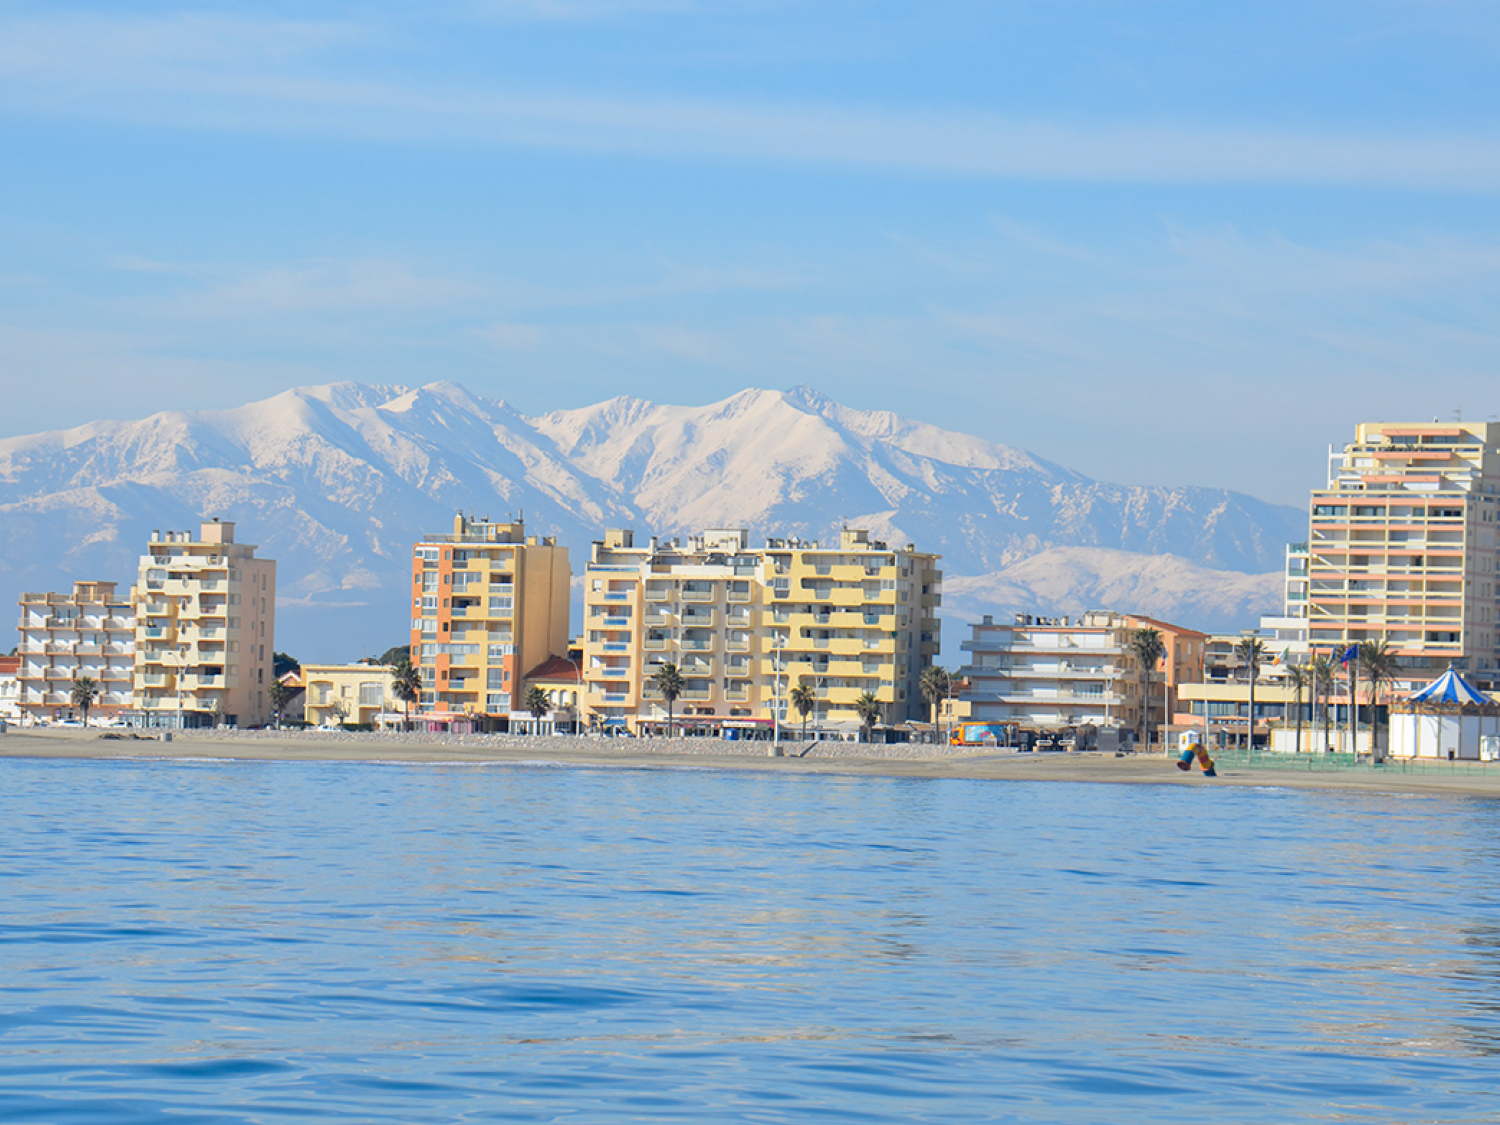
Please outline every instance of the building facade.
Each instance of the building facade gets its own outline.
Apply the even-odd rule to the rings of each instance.
[[[131,706],[136,617],[129,596],[117,593],[116,582],[76,582],[71,593],[24,593],[20,600],[20,631],[17,705],[28,721],[53,721],[80,717],[79,709],[72,702],[73,683],[82,676],[94,680],[98,693],[90,709],[90,720],[112,718]]]
[[[571,575],[567,550],[550,538],[526,537],[522,520],[499,523],[458,515],[451,534],[428,536],[414,546],[411,577],[411,662],[418,668],[424,684],[416,717],[429,726],[492,729],[507,728],[512,715],[524,716],[523,674],[553,654],[567,653]]]
[[[1451,664],[1485,686],[1500,682],[1500,598],[1497,594],[1497,490],[1500,486],[1500,424],[1459,422],[1450,424],[1362,423],[1342,453],[1331,453],[1328,485],[1312,492],[1309,515],[1307,617],[1312,651],[1330,654],[1364,641],[1386,640],[1402,666],[1401,687],[1428,682]]]
[[[966,694],[973,722],[1006,722],[1026,732],[1049,732],[1086,726],[1135,731],[1141,716],[1140,674],[1129,645],[1133,627],[1124,616],[1096,611],[1072,618],[1017,614],[1011,622],[997,622],[988,614],[971,627],[971,637],[961,644],[969,660],[958,672],[970,682]],[[1153,671],[1156,685],[1161,677]]]
[[[399,722],[403,711],[403,704],[396,699],[392,690],[393,672],[389,666],[377,664],[332,665],[326,664],[305,664],[299,671],[304,692],[303,719],[311,725],[324,727],[361,726],[375,727],[393,721]]]
[[[923,719],[927,708],[919,687],[920,674],[939,649],[941,578],[937,556],[872,540],[865,530],[845,529],[836,547],[797,539],[769,539],[763,548],[752,548],[745,530],[719,528],[687,539],[636,544],[630,530],[611,530],[593,548],[585,574],[584,703],[591,725],[660,730],[669,710],[654,681],[663,665],[676,665],[685,685],[672,710],[683,726],[709,731],[771,731],[785,723],[826,734],[852,735],[861,725],[855,702],[867,692],[878,702],[883,724]],[[792,691],[802,685],[812,694],[806,714],[791,706]]]
[[[273,680],[276,588],[276,562],[255,557],[256,546],[235,542],[235,524],[214,519],[203,521],[197,534],[187,531],[152,531],[147,554],[141,558],[135,591],[134,707],[138,722],[153,727],[251,726],[265,724],[273,716],[268,687]]]

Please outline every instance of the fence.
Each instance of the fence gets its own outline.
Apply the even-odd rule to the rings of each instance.
[[[1368,756],[1346,753],[1308,752],[1297,754],[1270,752],[1260,749],[1249,750],[1242,747],[1228,747],[1209,751],[1221,768],[1255,769],[1304,772],[1363,772],[1375,774],[1449,775],[1472,774],[1500,774],[1500,763],[1460,760],[1388,758],[1378,763]]]

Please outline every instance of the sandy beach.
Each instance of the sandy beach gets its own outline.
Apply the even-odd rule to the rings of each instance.
[[[769,756],[767,743],[737,743],[703,739],[614,739],[563,736],[447,735],[338,732],[211,731],[176,733],[170,742],[118,732],[56,728],[11,730],[0,737],[0,758],[87,759],[211,759],[249,761],[346,761],[468,764],[538,762],[574,767],[707,768],[881,777],[1206,786],[1243,786],[1500,797],[1500,767],[1467,766],[1451,772],[1436,764],[1418,772],[1392,770],[1310,770],[1291,761],[1286,769],[1239,768],[1224,762],[1216,779],[1178,770],[1174,760],[1157,755],[1055,754],[955,751],[932,745],[864,745],[849,743],[783,743],[783,757]]]

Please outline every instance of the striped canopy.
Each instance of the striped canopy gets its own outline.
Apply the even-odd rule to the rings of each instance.
[[[1494,703],[1488,696],[1471,685],[1451,667],[1436,680],[1413,694],[1409,701],[1414,703],[1480,706],[1485,707],[1490,706]]]

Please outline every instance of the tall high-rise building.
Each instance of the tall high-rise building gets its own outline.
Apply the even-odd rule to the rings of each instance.
[[[1399,659],[1403,684],[1426,682],[1450,664],[1488,684],[1500,680],[1500,626],[1497,622],[1497,492],[1500,488],[1500,424],[1456,422],[1452,423],[1363,423],[1341,454],[1330,451],[1329,484],[1311,495],[1307,569],[1307,619],[1310,645],[1315,652],[1341,651],[1358,642],[1385,639]]]
[[[235,542],[235,524],[215,519],[203,521],[196,536],[188,531],[152,531],[147,554],[141,558],[133,598],[135,609],[134,706],[145,726],[194,727],[225,724],[244,726],[263,724],[271,718],[269,687],[273,679],[275,638],[276,562],[255,557],[256,546]]]
[[[411,658],[423,680],[416,717],[430,725],[498,730],[507,726],[512,712],[523,712],[522,676],[549,656],[568,653],[570,572],[568,551],[552,538],[526,537],[522,520],[497,523],[458,515],[450,535],[430,535],[414,545],[411,586]]]
[[[584,668],[586,722],[635,729],[662,727],[670,709],[653,681],[664,664],[676,665],[684,688],[671,711],[685,725],[709,731],[771,727],[783,723],[851,733],[861,724],[856,702],[867,693],[877,701],[884,723],[926,718],[927,706],[920,693],[920,673],[938,651],[941,580],[937,556],[872,540],[864,530],[844,529],[836,546],[795,539],[769,539],[763,548],[751,548],[744,529],[708,530],[684,542],[657,540],[636,547],[631,530],[611,530],[594,546],[585,574]],[[804,713],[791,703],[796,688],[805,687],[810,708]]]
[[[20,600],[21,609],[17,705],[30,720],[54,721],[79,715],[72,696],[74,681],[85,677],[92,681],[97,692],[89,713],[93,719],[109,718],[131,706],[135,617],[128,594],[117,594],[116,582],[76,582],[71,593],[23,593]]]

